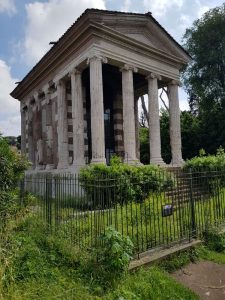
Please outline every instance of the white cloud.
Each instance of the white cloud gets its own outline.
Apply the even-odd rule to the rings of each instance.
[[[0,120],[0,132],[3,133],[4,136],[19,136],[21,133],[20,121],[21,121],[20,115],[19,114],[14,116],[9,116],[8,118],[4,120]]]
[[[131,4],[131,0],[124,0],[123,7],[122,5],[121,11],[127,12],[130,11]]]
[[[211,8],[208,6],[200,6],[198,13],[198,18],[199,18],[206,12]]]
[[[18,101],[14,99],[9,95],[11,91],[15,88],[15,83],[18,79],[13,78],[10,71],[10,67],[2,60],[0,60],[0,92],[1,90],[0,97],[0,105],[1,109],[0,114],[0,132],[3,132],[5,136],[14,131],[16,135],[20,130],[20,112],[19,108],[20,106]]]
[[[46,2],[38,2],[31,3],[26,5],[27,21],[24,43],[23,44],[23,59],[30,65],[32,65],[40,59],[50,47],[48,42],[57,40],[68,28],[83,12],[87,8],[93,8],[105,9],[105,0],[50,0]]]
[[[15,0],[0,0],[0,13],[4,13],[5,12],[9,14],[10,15],[15,14],[16,12],[16,7],[14,1]]]
[[[143,0],[143,4],[145,9],[149,10],[157,17],[165,15],[168,9],[174,6],[181,8],[183,4],[184,0],[169,0],[171,1],[165,0],[150,0],[152,1],[147,0]]]

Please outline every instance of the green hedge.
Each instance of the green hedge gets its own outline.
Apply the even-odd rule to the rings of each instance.
[[[224,170],[225,172],[225,156],[224,149],[220,147],[217,151],[216,155],[205,155],[204,149],[200,150],[200,155],[189,160],[187,160],[183,168],[185,169],[183,170],[201,171],[205,171],[209,170],[213,171],[218,170]]]
[[[80,177],[81,185],[88,195],[93,207],[110,207],[117,203],[126,203],[129,201],[141,202],[149,196],[150,192],[163,191],[174,184],[173,178],[170,174],[156,166],[152,165],[138,166],[133,166],[121,163],[120,158],[114,157],[111,161],[111,165],[109,166],[99,164],[90,166],[81,170]]]
[[[185,172],[186,171],[190,172],[196,181],[198,177],[198,184],[204,186],[205,189],[212,193],[219,193],[220,189],[221,188],[225,187],[225,155],[224,150],[221,146],[217,151],[216,155],[206,155],[203,149],[200,150],[200,155],[189,160],[185,164],[183,168]]]

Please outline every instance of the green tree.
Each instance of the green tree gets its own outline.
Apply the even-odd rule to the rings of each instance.
[[[189,52],[193,59],[192,61],[183,73],[183,79],[186,90],[189,96],[189,101],[192,113],[197,114],[199,119],[200,135],[200,139],[201,147],[205,148],[207,152],[211,153],[215,152],[220,145],[225,146],[225,2],[222,6],[212,9],[207,12],[199,19],[194,22],[191,28],[187,29],[183,38],[183,44],[186,50]]]
[[[140,159],[143,164],[149,164],[150,159],[149,150],[149,129],[145,127],[140,127],[139,130],[140,148]]]
[[[18,181],[21,177],[29,165],[28,161],[17,152],[10,147],[6,139],[0,136],[0,191],[5,191],[12,190],[17,185]]]

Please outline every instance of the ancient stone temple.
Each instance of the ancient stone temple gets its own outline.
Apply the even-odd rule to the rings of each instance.
[[[150,163],[162,165],[160,129],[158,91],[161,87],[168,87],[170,122],[170,140],[172,157],[171,166],[182,166],[179,97],[178,99],[179,71],[191,59],[188,54],[149,13],[145,14],[127,13],[87,9],[33,68],[11,93],[13,97],[19,100],[21,104],[21,116],[22,152],[28,156],[33,165],[33,172],[47,171],[56,172],[76,172],[86,164],[107,163],[113,153],[120,155],[127,164],[139,164],[138,106],[137,101],[141,95],[148,94],[149,103],[150,151]]]

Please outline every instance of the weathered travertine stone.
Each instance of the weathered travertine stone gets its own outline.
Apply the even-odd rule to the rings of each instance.
[[[114,132],[115,150],[116,154],[122,157],[123,159],[124,153],[123,132],[123,109],[122,96],[119,92],[115,97],[115,101],[113,103],[113,114]]]
[[[35,118],[34,131],[33,133],[36,146],[35,151],[35,167],[37,170],[41,170],[44,169],[44,150],[43,131],[43,125],[44,121],[42,117],[43,113],[42,107],[41,104],[41,98],[40,100],[37,93],[34,94],[36,107],[35,110]]]
[[[21,153],[25,155],[26,153],[26,122],[27,106],[23,104],[22,105],[22,101],[20,104],[21,108],[20,107],[21,117]]]
[[[73,130],[73,161],[72,168],[76,170],[76,171],[80,171],[78,170],[85,165],[84,150],[84,116],[83,107],[82,86],[81,72],[75,69],[70,73],[71,77],[71,86],[72,104],[72,108]]]
[[[161,80],[161,76],[152,73],[147,76],[148,84],[148,96],[149,118],[149,126],[150,154],[150,163],[159,165],[163,165],[164,163],[161,156],[161,146],[160,125],[159,113],[158,92],[158,80]]]
[[[92,157],[91,162],[92,164],[101,163],[106,164],[105,151],[105,145],[104,122],[104,116],[103,95],[103,91],[102,68],[102,62],[106,63],[107,59],[98,55],[94,55],[87,60],[90,66],[90,84],[91,106],[91,127],[92,149]]]
[[[135,121],[135,126],[136,142],[136,155],[139,160],[140,160],[140,147],[139,130],[139,123],[138,106],[138,100],[139,98],[137,97],[133,100],[135,100],[134,105]]]
[[[47,88],[47,90],[45,90],[46,110],[46,115],[45,113],[46,118],[45,123],[46,128],[45,129],[46,143],[45,147],[46,151],[46,165],[45,169],[48,170],[50,170],[54,168],[53,157],[53,135],[52,116],[52,102],[50,98],[50,95]]]
[[[171,146],[172,160],[171,162],[172,166],[182,166],[184,162],[183,163],[181,148],[181,139],[180,118],[179,100],[178,91],[178,87],[180,83],[177,81],[173,80],[169,83],[168,88],[169,105],[170,125],[170,142]]]
[[[67,116],[66,95],[66,89],[65,84],[62,80],[58,80],[60,81],[56,82],[57,88],[57,102],[58,122],[58,164],[57,169],[64,169],[68,168],[69,161],[68,160],[68,131]]]
[[[36,168],[38,169],[42,169],[44,156],[43,151],[43,143],[44,143],[42,139],[38,139],[37,142],[37,146],[36,161]]]
[[[29,102],[28,107],[28,158],[29,160],[32,164],[31,168],[34,168],[35,162],[34,144],[33,133],[33,104],[30,100]]]
[[[138,160],[136,154],[136,141],[135,126],[134,103],[134,97],[133,76],[133,72],[137,72],[137,68],[134,67],[129,65],[125,64],[123,68],[121,68],[122,74],[122,84],[123,106],[123,121],[124,141],[125,161],[129,164],[137,164]]]

